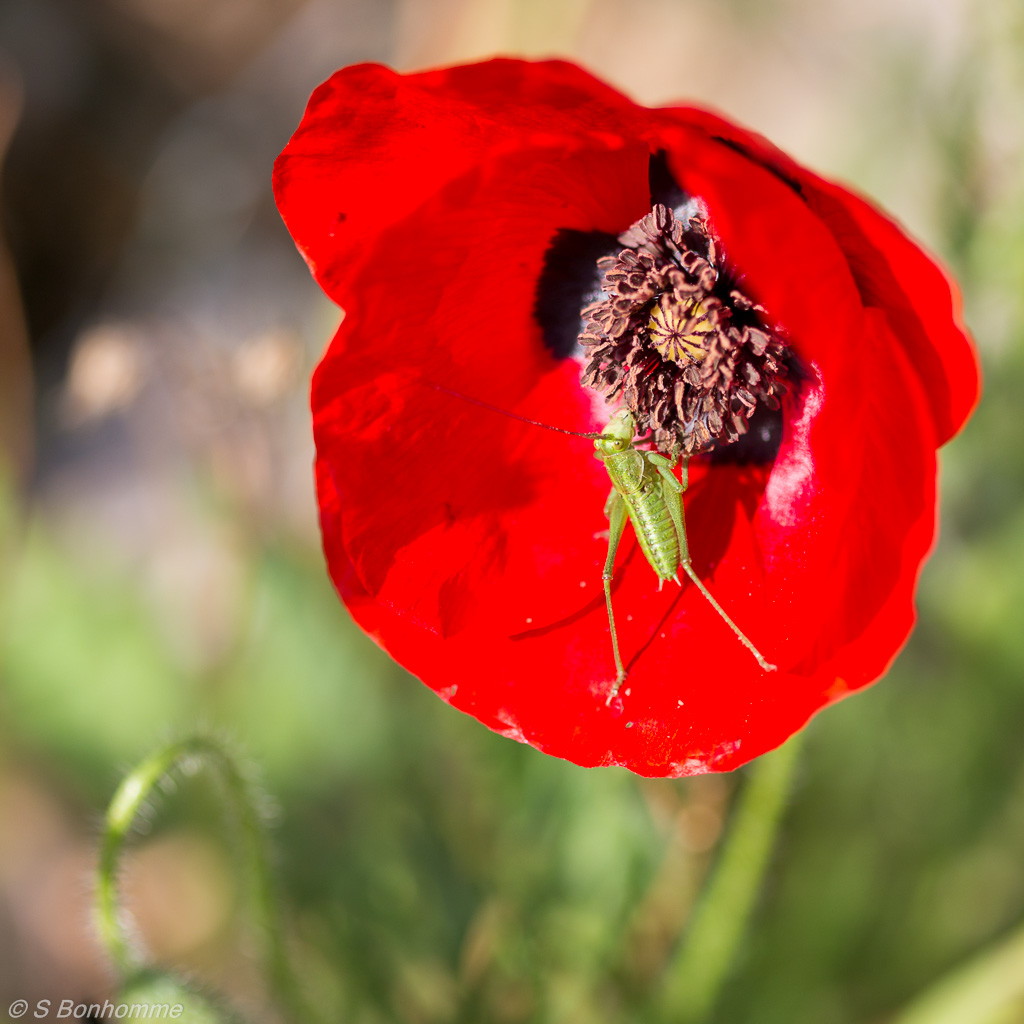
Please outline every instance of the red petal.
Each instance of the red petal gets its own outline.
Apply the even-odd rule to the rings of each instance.
[[[535,64],[497,59],[479,64],[403,76],[381,65],[365,64],[340,70],[313,93],[300,126],[274,166],[274,191],[284,220],[324,291],[341,305],[349,296],[346,286],[369,259],[368,244],[446,188],[503,151],[586,145],[617,148],[632,134],[641,108],[572,64],[556,61]]]
[[[709,137],[735,148],[797,189],[807,204],[832,233],[845,256],[865,306],[882,309],[925,387],[940,444],[950,439],[968,418],[980,394],[980,375],[976,350],[962,321],[959,291],[937,261],[907,236],[896,222],[852,191],[806,170],[761,136],[702,109],[679,107],[662,111],[674,121],[697,127]]]
[[[881,309],[924,385],[941,445],[951,438],[966,421],[979,399],[980,375],[977,353],[961,320],[961,301],[957,288],[940,266],[903,232],[898,225],[860,197],[839,186],[819,179],[807,198],[811,206],[827,224],[846,253],[866,305]]]

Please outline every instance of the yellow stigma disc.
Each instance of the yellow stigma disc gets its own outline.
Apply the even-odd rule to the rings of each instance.
[[[663,359],[682,364],[701,361],[705,355],[704,340],[714,329],[701,302],[679,303],[669,293],[663,293],[652,311],[648,323],[648,338]]]

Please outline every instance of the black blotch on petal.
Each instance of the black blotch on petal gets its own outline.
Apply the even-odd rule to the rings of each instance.
[[[748,430],[735,441],[724,445],[718,445],[710,452],[710,459],[713,464],[758,465],[770,465],[777,457],[783,434],[783,416],[782,409],[772,410],[761,405],[754,412],[748,424]]]
[[[672,175],[668,165],[667,155],[664,150],[660,150],[650,156],[648,170],[649,187],[652,207],[660,203],[673,211],[687,204],[687,197]]]
[[[775,461],[781,444],[783,433],[783,408],[787,401],[783,398],[783,407],[774,410],[762,405],[757,408],[748,422],[748,431],[734,442],[726,445],[718,445],[709,453],[712,464],[769,465]],[[813,380],[814,374],[791,348],[786,351],[783,360],[786,370],[787,389],[790,393],[789,403],[791,407],[799,397],[806,383]]]
[[[545,345],[556,358],[568,358],[577,350],[577,340],[583,326],[580,310],[601,298],[600,273],[596,264],[601,257],[617,253],[621,248],[614,235],[596,231],[586,232],[570,229],[560,229],[552,239],[545,253],[543,265],[537,284],[533,313],[541,329]]]

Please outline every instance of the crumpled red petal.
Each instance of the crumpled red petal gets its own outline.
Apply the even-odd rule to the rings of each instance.
[[[501,61],[404,78],[372,65],[341,72],[315,94],[303,125],[279,161],[275,184],[283,215],[324,289],[346,308],[346,317],[315,375],[312,397],[324,550],[338,591],[364,630],[444,698],[498,731],[583,765],[618,764],[649,776],[732,768],[781,742],[821,706],[879,677],[912,627],[914,584],[935,530],[935,445],[961,424],[977,395],[976,365],[943,274],[889,221],[843,189],[808,174],[762,140],[700,111],[642,109],[571,65]],[[694,462],[686,505],[694,567],[779,672],[765,675],[693,586],[657,591],[655,577],[628,534],[620,550],[615,591],[621,646],[631,670],[617,699],[605,704],[614,670],[600,580],[605,551],[607,475],[586,440],[558,435],[500,415],[471,399],[574,431],[600,429],[605,412],[579,384],[579,364],[548,352],[533,312],[546,247],[559,229],[619,233],[649,209],[648,160],[662,151],[679,186],[704,202],[731,265],[800,355],[809,377],[785,402],[783,445],[769,468]]]
[[[620,146],[633,136],[639,108],[574,65],[556,60],[535,65],[513,60],[498,60],[402,77],[383,65],[367,64],[341,69],[313,93],[301,125],[274,166],[274,189],[282,215],[321,288],[342,306],[353,298],[346,286],[371,257],[365,248],[382,232],[395,225],[447,186],[504,152],[523,149],[555,150],[564,145]]]

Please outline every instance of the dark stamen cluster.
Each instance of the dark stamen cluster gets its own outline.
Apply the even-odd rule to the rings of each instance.
[[[656,448],[694,454],[737,439],[747,431],[749,418],[760,405],[776,410],[785,387],[784,343],[763,324],[764,310],[735,287],[722,267],[715,243],[701,217],[682,222],[666,206],[659,205],[618,238],[623,248],[617,255],[599,259],[605,297],[582,311],[586,325],[579,339],[589,359],[581,381],[612,399],[620,396],[636,420],[639,433],[649,434]]]

